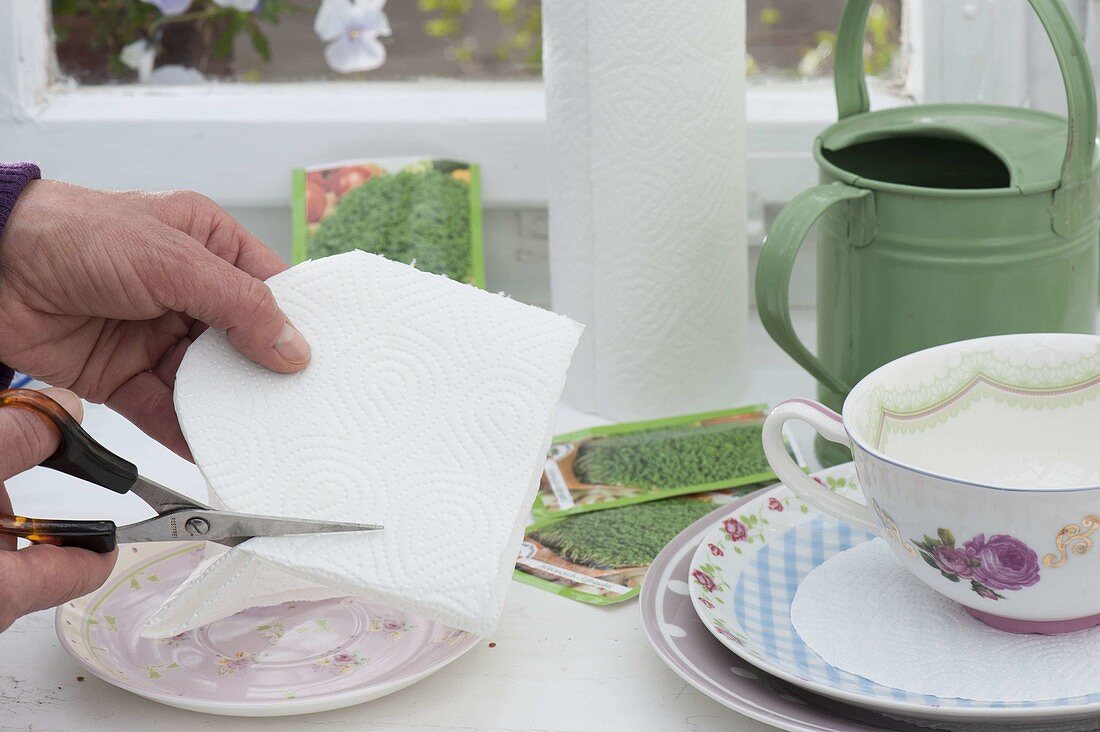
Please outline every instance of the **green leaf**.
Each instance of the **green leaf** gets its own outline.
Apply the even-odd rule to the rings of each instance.
[[[214,43],[212,50],[212,54],[215,58],[222,59],[226,59],[230,56],[236,36],[242,31],[242,22],[241,17],[238,13],[234,13],[228,16],[228,23],[226,28]]]
[[[767,26],[773,26],[779,23],[781,19],[781,15],[779,11],[773,7],[764,8],[760,13],[760,19],[761,23]]]
[[[947,579],[953,582],[959,582],[958,576],[945,572],[941,570],[941,575]]]
[[[269,41],[260,28],[254,21],[247,26],[252,47],[266,63],[271,61],[271,54]]]
[[[802,513],[808,513],[808,509],[809,510],[807,505],[803,504],[800,508]]]
[[[939,567],[932,556],[928,552],[924,551],[919,552],[924,561],[930,566],[935,569],[939,570]]]
[[[945,528],[939,528],[937,532],[940,540],[945,546],[954,547],[955,543],[955,539],[951,531]]]
[[[133,578],[130,583],[131,589],[137,590],[141,590],[141,585],[136,578]]]
[[[433,18],[424,22],[424,31],[426,35],[437,38],[457,36],[461,29],[461,25],[457,20],[450,18]]]

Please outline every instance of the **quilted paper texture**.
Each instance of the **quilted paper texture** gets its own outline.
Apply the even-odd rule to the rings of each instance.
[[[1008,633],[992,628],[969,616],[961,606],[935,592],[901,566],[883,539],[873,539],[833,556],[808,574],[799,586],[790,610],[791,621],[805,644],[828,664],[887,687],[947,699],[968,699],[1004,704],[1065,700],[1065,704],[1096,703],[1100,680],[1091,670],[1100,665],[1100,628],[1056,636]]]
[[[745,162],[745,6],[743,0],[695,0],[689,4],[656,0],[623,1],[557,0],[543,4],[548,135],[552,151],[549,161],[549,217],[551,286],[554,309],[587,324],[566,389],[566,402],[621,422],[723,408],[738,401],[746,379],[747,288]]]
[[[180,632],[260,602],[234,574],[262,571],[265,564],[339,594],[356,595],[477,633],[488,633],[497,622],[551,432],[551,418],[582,326],[560,316],[359,251],[302,264],[268,281],[283,308],[313,346],[313,361],[303,373],[288,376],[269,372],[239,355],[220,332],[208,331],[190,348],[177,377],[176,400],[182,428],[197,462],[217,499],[235,511],[381,524],[385,531],[254,539],[234,549],[188,582],[155,616],[157,635]],[[259,561],[246,567],[241,555],[249,555]]]

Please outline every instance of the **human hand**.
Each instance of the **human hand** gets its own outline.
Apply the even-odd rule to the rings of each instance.
[[[105,582],[115,563],[117,552],[98,554],[87,550],[36,544],[16,552],[16,538],[0,535],[0,632],[22,615],[58,605],[91,592]],[[31,411],[15,408],[0,409],[0,513],[13,513],[11,502],[2,481],[41,463],[57,449],[60,437],[55,428]],[[45,392],[57,401],[79,421],[83,415],[82,405],[76,395],[64,389],[49,389]]]
[[[20,196],[0,239],[0,362],[53,385],[68,388],[92,402],[105,403],[182,456],[190,457],[175,415],[173,399],[174,376],[189,345],[208,325],[226,331],[230,342],[246,356],[266,367],[285,374],[303,369],[311,358],[308,344],[286,318],[263,280],[287,268],[281,259],[208,198],[189,192],[154,194],[136,192],[110,193],[44,180],[30,183]]]

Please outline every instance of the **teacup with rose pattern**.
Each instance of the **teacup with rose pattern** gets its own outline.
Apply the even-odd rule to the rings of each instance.
[[[1100,471],[1100,336],[1072,334],[1027,334],[982,338],[927,349],[892,361],[864,377],[845,399],[842,416],[809,399],[792,399],[777,406],[764,423],[764,449],[775,472],[795,493],[824,512],[883,537],[906,568],[934,590],[962,604],[971,615],[995,627],[1012,632],[1063,633],[1100,625],[1100,545]],[[792,419],[805,421],[827,439],[850,446],[867,505],[837,495],[805,474],[786,452],[781,432],[783,424]]]

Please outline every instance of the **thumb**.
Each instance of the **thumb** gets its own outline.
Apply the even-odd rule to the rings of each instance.
[[[0,410],[0,482],[38,465],[52,455],[58,449],[60,438],[57,429],[40,415],[27,409],[9,407]],[[83,416],[82,403],[77,395],[65,389],[49,388],[42,392],[59,403],[80,422]]]
[[[166,227],[168,246],[161,250],[164,259],[149,258],[139,263],[145,270],[143,278],[162,305],[226,332],[229,342],[248,358],[275,371],[289,373],[300,371],[309,363],[311,352],[308,343],[279,307],[271,290],[264,282],[246,273],[211,252],[186,234]]]
[[[0,551],[0,585],[9,590],[10,594],[0,593],[0,630],[4,629],[20,615],[54,606],[92,591],[106,580],[115,562],[116,553],[101,555],[87,550],[52,546],[33,546],[19,551]],[[39,464],[57,449],[60,438],[55,428],[34,412],[18,408],[0,409],[0,479],[10,477]],[[76,395],[65,389],[48,389],[44,392],[59,403],[79,421],[83,415],[82,404]],[[0,490],[0,509],[11,510],[6,495]]]

